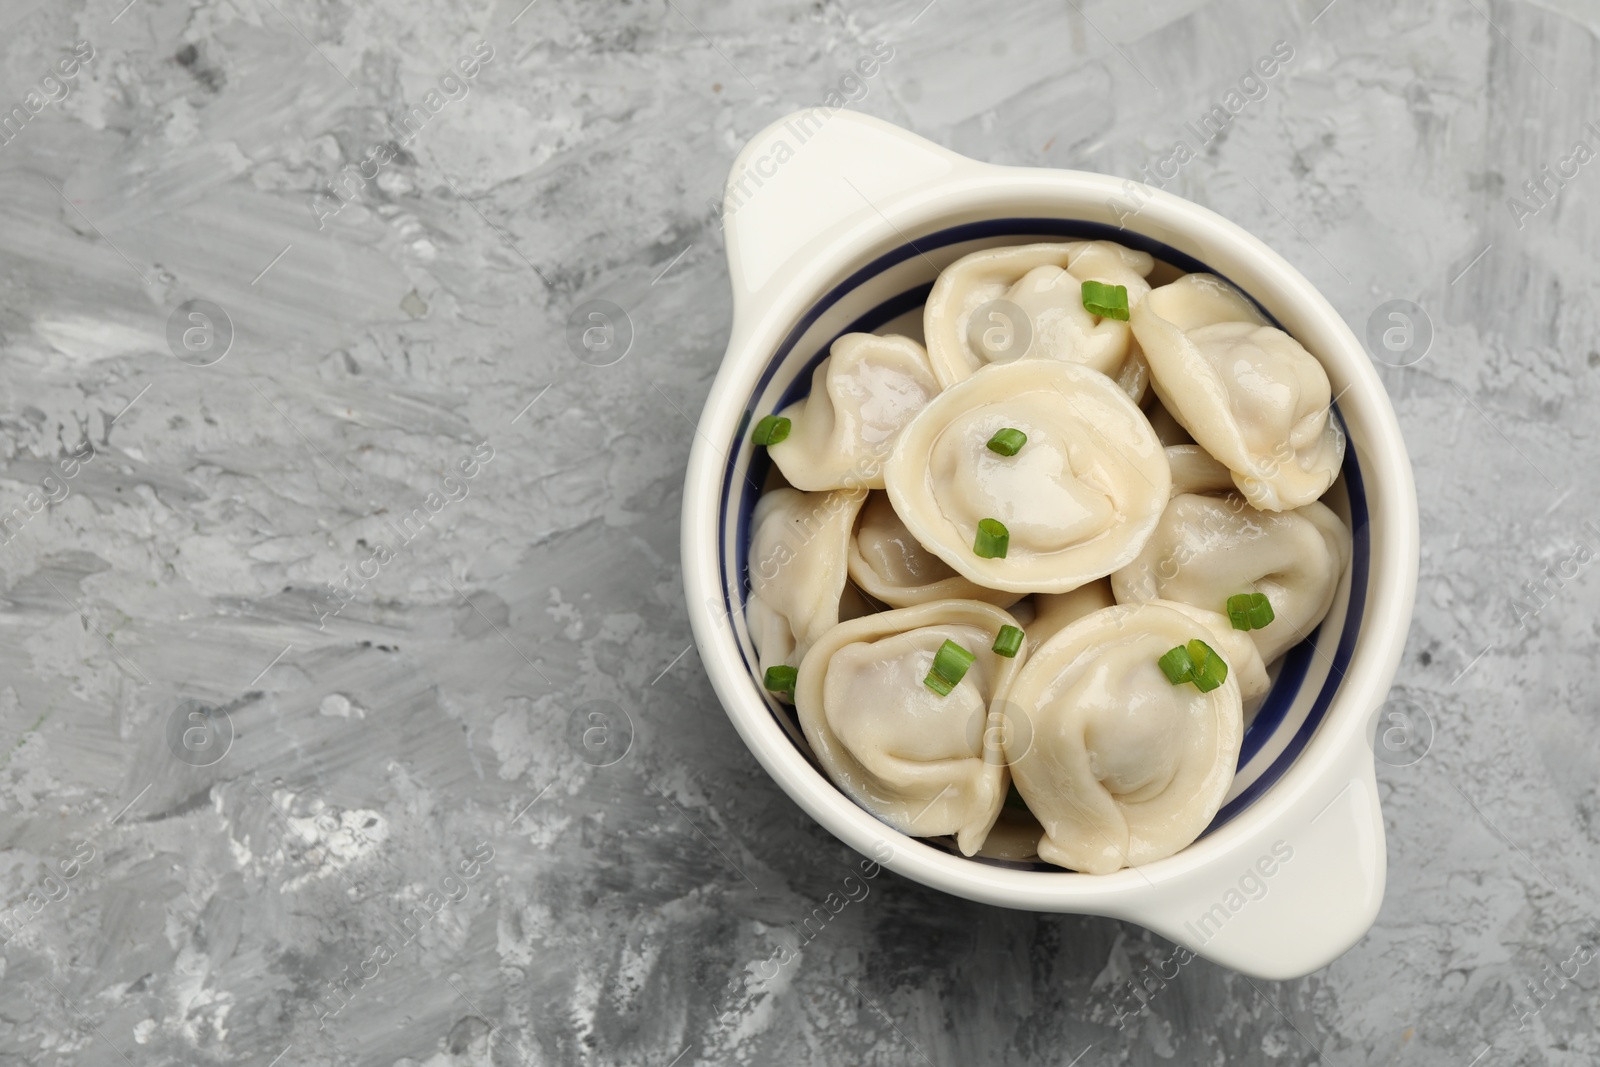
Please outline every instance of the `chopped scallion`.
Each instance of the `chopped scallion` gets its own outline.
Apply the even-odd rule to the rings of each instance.
[[[1172,648],[1158,660],[1158,665],[1171,684],[1179,685],[1192,680],[1194,676],[1195,665],[1186,648],[1180,645]]]
[[[1226,603],[1226,612],[1234,628],[1240,630],[1262,629],[1274,621],[1275,615],[1269,600],[1264,594],[1258,592],[1231,596]]]
[[[1101,317],[1125,321],[1129,319],[1129,309],[1127,288],[1123,285],[1112,285],[1090,280],[1082,282],[1081,293],[1082,304],[1086,310]]]
[[[945,640],[934,657],[933,671],[953,685],[960,682],[975,659],[975,654],[953,641]]]
[[[1027,436],[1023,431],[1010,427],[1006,427],[996,432],[987,443],[988,450],[1004,456],[1015,456],[1027,441]]]
[[[979,521],[974,546],[974,553],[981,558],[1005,558],[1008,552],[1009,540],[1009,532],[1003,523],[994,518],[985,518]]]
[[[797,676],[797,669],[791,666],[783,665],[777,665],[768,668],[765,673],[763,683],[766,690],[777,693],[792,693],[795,687]]]
[[[947,696],[962,679],[976,658],[974,654],[953,641],[945,640],[935,655],[932,668],[924,680],[924,684],[941,696]]]
[[[1175,646],[1158,659],[1158,666],[1173,686],[1192,681],[1201,692],[1210,692],[1224,683],[1228,673],[1227,664],[1218,653],[1202,640],[1192,639],[1184,646]]]
[[[992,651],[1001,656],[1009,658],[1014,658],[1020,650],[1024,636],[1024,630],[1011,625],[1003,625],[992,647]]]
[[[779,443],[787,438],[792,426],[791,420],[781,416],[768,415],[758,421],[751,435],[753,443],[760,446],[768,446]]]
[[[1220,655],[1206,643],[1198,639],[1188,641],[1187,650],[1190,658],[1194,664],[1192,681],[1201,692],[1209,692],[1221,686],[1227,677],[1228,671],[1227,665]]]

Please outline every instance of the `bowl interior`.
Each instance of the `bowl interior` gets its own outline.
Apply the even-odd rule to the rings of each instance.
[[[982,220],[924,233],[872,258],[801,314],[762,371],[732,441],[713,442],[727,458],[719,494],[719,582],[748,683],[797,749],[821,772],[791,707],[773,699],[763,690],[743,606],[749,595],[748,553],[753,508],[772,471],[765,449],[751,445],[748,430],[753,420],[784,407],[809,392],[812,372],[838,337],[849,332],[900,333],[923,340],[921,310],[939,270],[965,254],[992,246],[1069,239],[1105,239],[1145,251],[1158,260],[1157,275],[1168,271],[1222,273],[1164,243],[1132,231],[1079,220],[1017,217]],[[1304,750],[1327,713],[1353,654],[1367,596],[1371,541],[1367,501],[1358,456],[1359,442],[1350,438],[1341,476],[1322,500],[1345,520],[1352,532],[1352,557],[1327,617],[1315,631],[1278,661],[1271,689],[1247,724],[1234,784],[1206,835],[1237,817],[1276,783]],[[978,857],[969,862],[1060,875],[1061,869],[1044,863]],[[934,838],[926,842],[958,856],[953,838]],[[1344,424],[1335,401],[1334,417]]]

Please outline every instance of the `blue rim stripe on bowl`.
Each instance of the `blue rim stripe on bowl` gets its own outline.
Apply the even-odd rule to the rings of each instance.
[[[1199,261],[1146,236],[1106,225],[1063,219],[1011,218],[967,223],[928,234],[886,252],[839,283],[801,317],[766,364],[751,397],[762,397],[792,350],[829,310],[886,270],[928,251],[970,241],[1008,237],[1024,240],[1038,236],[1109,240],[1143,251],[1185,272],[1218,273]],[[1323,719],[1352,656],[1364,609],[1370,556],[1369,518],[1358,460],[1353,445],[1346,449],[1343,473],[1348,492],[1353,540],[1349,608],[1326,678],[1306,716],[1281,753],[1234,798],[1224,805],[1203,835],[1211,833],[1243,811],[1281,778],[1308,743]],[[720,536],[725,536],[735,482],[746,485],[737,509],[733,553],[738,585],[730,584],[728,552],[718,552],[724,603],[730,622],[743,610],[748,581],[748,550],[753,506],[772,463],[763,449],[754,448],[745,437],[756,412],[746,410],[728,450],[717,524]],[[1272,690],[1246,731],[1237,767],[1243,769],[1275,733],[1291,709],[1313,665],[1325,627],[1319,627],[1287,655]],[[924,303],[933,284],[928,281],[880,302],[820,345],[770,410],[778,410],[809,392],[811,372],[827,355],[833,341],[845,333],[873,331]],[[800,735],[795,712],[763,694],[773,715],[792,737]],[[1048,864],[978,858],[982,862],[1007,867],[1060,873],[1060,869]],[[740,641],[734,642],[752,680],[757,673]],[[753,449],[742,478],[736,469],[744,448]],[[732,594],[736,589],[741,596],[736,606]],[[1334,416],[1344,422],[1335,403]],[[1270,321],[1277,321],[1257,304]]]

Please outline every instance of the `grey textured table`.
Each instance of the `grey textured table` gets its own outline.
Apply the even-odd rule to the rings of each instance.
[[[22,1064],[630,1064],[1252,1064],[1407,1065],[1594,1064],[1599,1053],[1595,624],[1597,288],[1600,9],[1496,0],[1112,3],[532,3],[67,0],[6,6],[0,159],[0,627],[0,1062]],[[1394,697],[1409,738],[1379,768],[1389,834],[1389,896],[1371,936],[1322,974],[1285,984],[1251,982],[1112,920],[1013,913],[956,901],[887,874],[802,947],[794,929],[855,862],[769,782],[726,722],[691,646],[677,564],[681,472],[731,313],[714,197],[741,142],[774,118],[837,92],[853,104],[979,158],[1139,175],[1144,167],[1270,241],[1321,287],[1359,333],[1387,300],[1418,303],[1433,336],[1382,366],[1413,453],[1424,520],[1418,611]],[[624,307],[635,337],[621,362],[580,361],[565,339],[573,309],[599,298]],[[1177,164],[1174,143],[1233,90],[1244,98],[1227,129]],[[1280,40],[1293,52],[1272,79],[1242,80]],[[799,958],[751,991],[745,977],[785,947]],[[883,44],[893,53],[867,78],[849,72]]]

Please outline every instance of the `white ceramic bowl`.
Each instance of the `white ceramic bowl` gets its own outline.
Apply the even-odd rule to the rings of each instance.
[[[1380,905],[1385,876],[1384,837],[1374,778],[1372,735],[1406,640],[1417,570],[1417,508],[1411,470],[1391,406],[1362,346],[1330,304],[1284,259],[1238,226],[1193,203],[1101,174],[982,165],[866,115],[817,108],[779,121],[753,139],[733,164],[724,215],[735,310],[728,349],[702,414],[688,469],[682,532],[686,593],[696,641],[713,685],[740,735],[779,785],[816,820],[848,844],[908,878],[968,899],[1021,909],[1106,915],[1139,923],[1208,958],[1263,979],[1309,974],[1344,952],[1370,928]],[[965,858],[943,842],[912,839],[887,826],[839,792],[815,765],[791,711],[763,692],[743,612],[750,513],[770,461],[747,440],[750,422],[801,395],[833,338],[846,331],[888,328],[919,334],[920,308],[938,269],[978,247],[1097,236],[1141,248],[1182,270],[1208,270],[1230,279],[1322,360],[1350,441],[1343,476],[1325,500],[1352,524],[1354,556],[1329,616],[1308,641],[1289,653],[1267,702],[1248,730],[1234,789],[1208,832],[1173,858],[1093,877],[1044,865]]]

